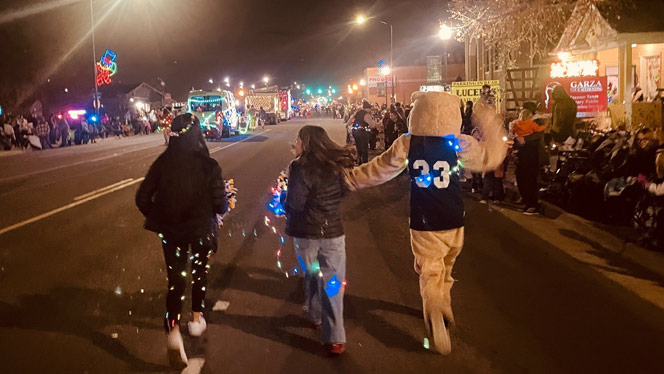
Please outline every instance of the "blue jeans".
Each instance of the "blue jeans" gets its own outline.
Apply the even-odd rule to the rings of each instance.
[[[303,268],[305,276],[305,304],[308,308],[307,317],[312,323],[322,323],[322,339],[324,343],[346,343],[346,338],[343,320],[343,299],[345,284],[346,258],[345,249],[345,235],[330,239],[312,239],[294,238],[295,250],[299,261]]]

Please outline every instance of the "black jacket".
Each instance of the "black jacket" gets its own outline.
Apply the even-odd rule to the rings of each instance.
[[[136,204],[141,212],[146,217],[145,228],[151,231],[162,233],[166,236],[189,240],[195,240],[205,237],[213,232],[213,228],[215,214],[223,214],[227,209],[224,183],[220,166],[215,160],[203,154],[190,152],[176,155],[167,150],[152,164],[145,179],[141,184],[136,195]]]
[[[310,239],[334,238],[344,235],[341,213],[341,199],[345,193],[346,188],[342,175],[336,175],[313,170],[298,159],[291,162],[289,169],[289,178],[288,191],[284,205],[287,219],[286,233],[291,237]]]

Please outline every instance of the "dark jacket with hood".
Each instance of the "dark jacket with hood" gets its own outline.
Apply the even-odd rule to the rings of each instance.
[[[205,145],[198,120],[186,114],[175,118],[172,125],[172,132],[179,132],[189,124],[190,129],[176,137],[171,137],[167,148],[151,166],[136,195],[136,204],[141,212],[146,217],[145,228],[151,231],[162,233],[167,237],[190,241],[205,238],[216,229],[215,214],[222,214],[228,209],[221,169],[217,161],[209,157],[209,153]]]
[[[552,117],[552,132],[555,140],[559,142],[564,142],[569,137],[574,135],[574,127],[577,111],[577,103],[570,97],[562,86],[556,86],[552,92],[552,96],[555,101]]]
[[[343,175],[337,175],[319,170],[300,159],[296,159],[289,165],[289,178],[288,191],[284,205],[284,209],[288,218],[286,232],[291,237],[310,239],[334,238],[344,235],[341,213],[341,201],[346,189]]]

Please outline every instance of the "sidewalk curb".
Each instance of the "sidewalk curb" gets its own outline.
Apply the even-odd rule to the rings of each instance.
[[[2,150],[4,151],[0,151],[0,157],[8,157],[25,154],[26,153],[32,151],[22,150],[12,150],[6,151]]]
[[[543,216],[550,219],[555,220],[576,231],[581,233],[590,239],[596,242],[603,247],[663,277],[664,277],[664,255],[644,248],[635,243],[627,241],[616,236],[610,232],[596,227],[589,221],[583,218],[565,211],[561,208],[545,201],[539,201],[543,209]]]

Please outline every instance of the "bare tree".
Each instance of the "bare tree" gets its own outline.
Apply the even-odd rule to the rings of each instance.
[[[510,68],[526,57],[531,63],[546,56],[559,40],[566,26],[571,22],[581,22],[585,12],[581,9],[573,14],[574,6],[589,8],[594,5],[601,9],[608,17],[616,17],[621,9],[628,5],[630,1],[612,0],[450,0],[448,11],[457,24],[457,37],[461,40],[468,38],[481,40],[492,50],[500,65]]]

